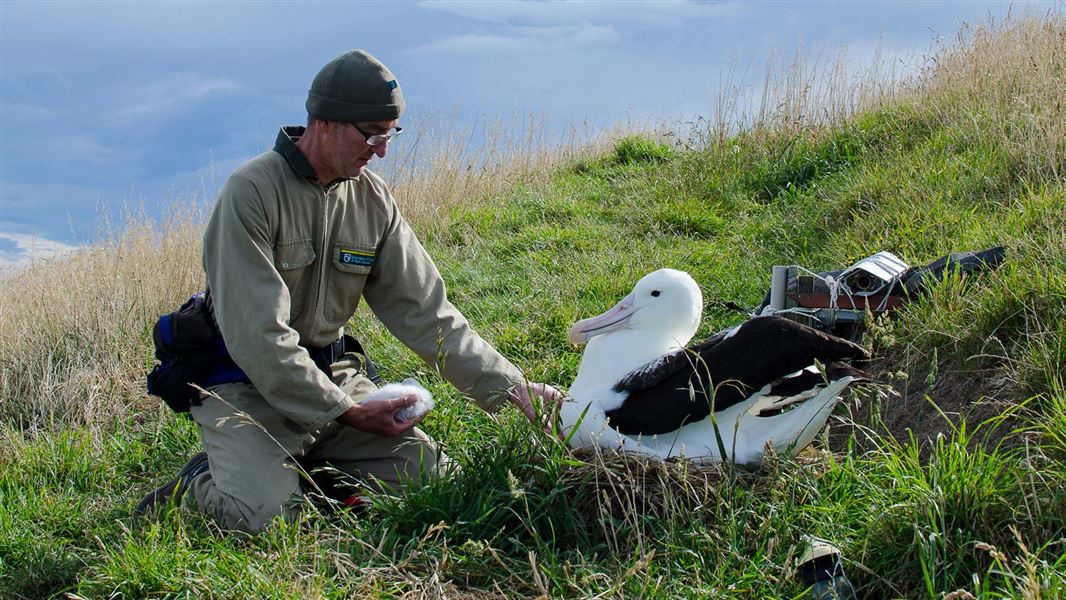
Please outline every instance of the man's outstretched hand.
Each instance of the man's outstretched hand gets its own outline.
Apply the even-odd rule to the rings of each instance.
[[[399,435],[415,426],[422,419],[413,419],[403,422],[396,421],[394,416],[397,411],[415,404],[418,398],[414,395],[404,395],[398,397],[365,402],[354,405],[336,419],[341,424],[381,436],[391,437]]]
[[[556,413],[557,409],[563,398],[563,394],[552,386],[544,383],[531,383],[527,382],[512,389],[507,399],[522,411],[532,424],[550,426],[550,421],[546,424],[537,422],[537,414],[543,417],[551,417]],[[536,402],[537,408],[533,409]]]

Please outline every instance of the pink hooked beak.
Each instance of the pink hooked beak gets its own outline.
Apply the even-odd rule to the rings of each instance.
[[[613,307],[607,311],[597,316],[576,322],[570,330],[569,339],[575,344],[581,344],[598,335],[618,329],[626,325],[635,312],[631,309],[635,300],[633,294],[629,294]]]

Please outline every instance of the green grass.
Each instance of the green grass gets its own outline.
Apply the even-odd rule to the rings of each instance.
[[[571,454],[508,408],[497,421],[473,407],[361,311],[351,324],[390,381],[414,374],[432,388],[439,406],[424,424],[461,467],[457,474],[397,497],[380,496],[366,512],[323,515],[309,508],[301,519],[252,538],[222,534],[204,517],[177,512],[143,529],[127,519],[138,498],[173,474],[198,445],[195,426],[130,392],[121,407],[99,404],[67,423],[59,409],[38,410],[32,379],[6,361],[4,403],[0,425],[0,597],[35,598],[74,592],[86,597],[475,597],[506,596],[703,598],[708,597],[803,597],[791,574],[805,533],[833,540],[844,550],[845,568],[866,597],[938,598],[961,589],[983,598],[1066,596],[1066,186],[1059,129],[1045,129],[1047,152],[1035,151],[1032,130],[1003,124],[1045,123],[1042,104],[1011,101],[1026,94],[1011,78],[1012,94],[997,105],[989,98],[938,90],[864,112],[833,127],[746,131],[722,143],[680,150],[643,137],[626,137],[607,154],[558,169],[542,184],[515,183],[512,190],[483,204],[459,205],[423,239],[447,280],[451,298],[481,333],[534,378],[565,386],[574,379],[581,352],[565,339],[571,323],[612,306],[645,273],[665,266],[689,271],[708,299],[754,306],[762,299],[774,264],[798,263],[814,270],[837,269],[882,249],[919,265],[950,252],[1005,244],[1009,259],[999,270],[966,280],[950,277],[883,324],[868,342],[894,361],[881,372],[927,373],[927,394],[947,372],[997,383],[985,390],[1017,414],[993,437],[994,422],[945,425],[932,440],[882,430],[873,415],[868,434],[831,452],[825,439],[797,459],[773,459],[755,471]],[[109,328],[81,320],[74,340],[41,337],[67,353],[55,361],[107,363],[118,390],[141,378],[150,339],[115,343],[109,358],[79,356],[78,348]],[[711,334],[744,318],[708,304],[699,335]],[[136,332],[145,333],[155,308],[133,297],[124,311]],[[849,402],[883,406],[902,401],[883,390]],[[957,399],[933,395],[921,410],[958,410]],[[25,426],[30,414],[48,414],[47,426]]]

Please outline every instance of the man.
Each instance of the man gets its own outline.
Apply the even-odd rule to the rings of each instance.
[[[365,168],[372,159],[385,157],[404,108],[403,94],[393,74],[372,55],[356,49],[331,60],[315,77],[307,98],[308,127],[283,127],[273,150],[240,165],[223,187],[204,235],[203,263],[214,315],[230,355],[247,379],[212,386],[190,413],[200,429],[204,449],[181,470],[177,478],[145,497],[135,513],[153,512],[162,502],[185,494],[224,528],[257,533],[276,516],[292,517],[301,497],[297,460],[303,466],[329,465],[371,485],[401,486],[412,478],[434,475],[440,458],[433,442],[411,422],[397,421],[394,413],[416,401],[412,395],[363,404],[359,401],[376,388],[361,369],[360,357],[335,344],[362,297],[390,332],[490,412],[509,400],[534,420],[533,401],[557,400],[560,394],[551,386],[527,383],[519,370],[476,334],[449,300],[437,269],[401,215],[384,181]]]

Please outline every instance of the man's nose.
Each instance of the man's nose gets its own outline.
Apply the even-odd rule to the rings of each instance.
[[[387,140],[373,147],[374,154],[380,158],[384,158],[387,152],[388,141]]]

